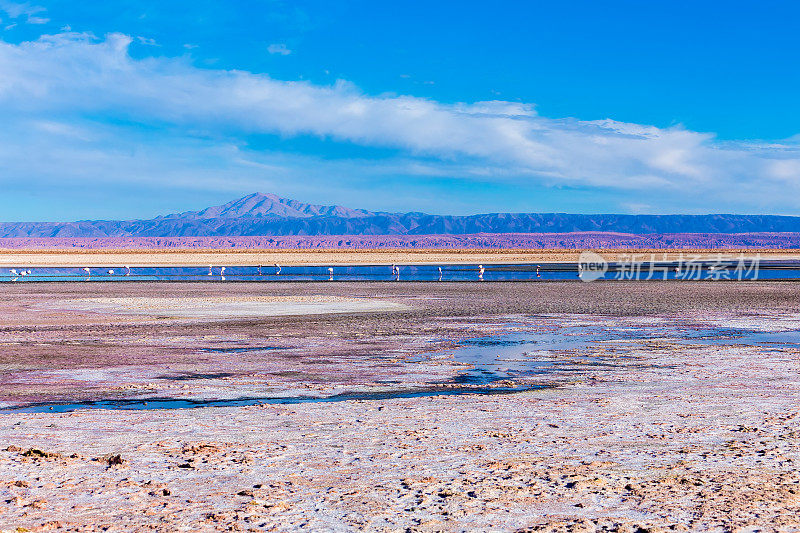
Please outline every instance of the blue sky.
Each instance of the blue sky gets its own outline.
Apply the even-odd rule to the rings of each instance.
[[[133,218],[200,208],[260,190],[315,203],[336,203],[375,210],[463,213],[506,211],[669,213],[731,212],[800,214],[800,69],[796,67],[800,44],[796,27],[800,8],[795,2],[420,2],[138,1],[90,2],[0,0],[0,157],[0,220],[68,220],[86,218]]]

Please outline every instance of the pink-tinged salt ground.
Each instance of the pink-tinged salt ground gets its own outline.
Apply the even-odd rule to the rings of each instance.
[[[646,234],[642,235],[595,232],[578,232],[574,233],[525,233],[446,235],[350,235],[316,236],[252,236],[230,237],[114,237],[92,238],[0,238],[0,249],[398,249],[583,249],[587,248],[694,249],[768,248],[777,249],[800,248],[800,233],[752,233],[730,234],[694,233],[672,234]]]
[[[522,334],[533,342],[505,353],[502,365],[528,360],[548,365],[532,377],[548,386],[516,394],[440,396],[165,410],[82,410],[69,413],[4,411],[0,420],[0,531],[137,532],[296,531],[379,531],[444,532],[473,531],[562,532],[800,531],[800,346],[787,340],[800,328],[800,294],[791,283],[619,282],[614,283],[442,284],[389,283],[203,284],[1,284],[0,316],[12,317],[0,330],[0,402],[43,401],[47,398],[107,397],[234,398],[278,394],[329,396],[346,390],[371,391],[449,384],[472,365],[455,359],[456,341]],[[229,320],[161,316],[165,304],[209,299],[209,310],[223,301],[264,301],[264,297],[286,302],[301,297],[329,301],[396,302],[409,308],[388,313],[329,313],[290,319],[266,316]],[[730,327],[740,329],[754,344],[731,344]],[[114,305],[86,310],[74,303],[88,299]],[[131,305],[149,309],[152,315],[118,314]],[[547,347],[552,334],[570,341]],[[528,376],[508,376],[518,384]]]

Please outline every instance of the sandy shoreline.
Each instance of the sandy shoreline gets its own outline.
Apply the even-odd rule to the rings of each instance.
[[[551,249],[547,250],[397,250],[167,250],[88,250],[84,251],[64,250],[0,250],[0,267],[18,268],[57,267],[121,267],[126,264],[133,267],[156,266],[206,266],[210,265],[245,266],[280,264],[286,266],[296,266],[420,264],[445,264],[449,263],[484,264],[542,263],[576,262],[582,250]],[[650,260],[705,259],[752,257],[758,256],[762,259],[783,259],[800,260],[800,249],[760,249],[724,250],[692,249],[682,250],[634,249],[612,250],[596,250],[609,261],[632,260]]]

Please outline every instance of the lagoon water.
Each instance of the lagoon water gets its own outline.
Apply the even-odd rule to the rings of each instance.
[[[450,282],[477,281],[580,281],[578,265],[574,263],[544,264],[501,264],[485,265],[482,278],[477,264],[454,264],[399,265],[399,275],[393,273],[390,265],[321,266],[260,266],[202,267],[136,267],[129,269],[116,266],[90,268],[88,273],[82,268],[56,267],[30,267],[30,274],[20,275],[22,269],[0,268],[0,282],[52,282],[75,281],[118,282],[151,281],[238,282],[313,281],[407,281]],[[709,280],[800,280],[800,261],[775,261],[762,263],[756,267],[739,268],[733,263],[722,266],[709,261],[690,269],[676,270],[677,264],[657,264],[651,270],[647,264],[637,270],[623,264],[610,264],[608,270],[599,276],[598,280],[639,280],[643,281],[672,280],[688,281]]]

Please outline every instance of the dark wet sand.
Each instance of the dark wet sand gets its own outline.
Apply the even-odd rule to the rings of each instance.
[[[0,301],[4,313],[16,312],[36,304],[67,299],[94,297],[160,297],[255,296],[294,296],[327,295],[346,297],[378,297],[420,303],[409,316],[428,316],[432,314],[482,315],[487,312],[506,313],[548,313],[553,312],[598,313],[617,315],[668,312],[684,309],[740,310],[752,307],[782,309],[797,309],[800,299],[797,283],[788,281],[720,282],[631,282],[621,281],[588,283],[556,282],[506,282],[502,283],[456,282],[349,282],[247,283],[205,282],[173,284],[161,282],[107,283],[103,282],[3,284],[0,288]],[[9,316],[9,322],[19,321]]]

